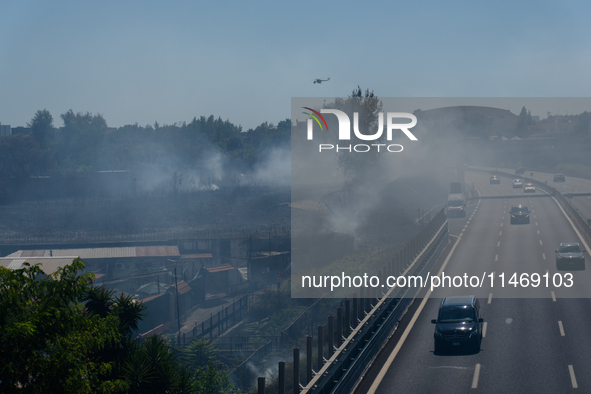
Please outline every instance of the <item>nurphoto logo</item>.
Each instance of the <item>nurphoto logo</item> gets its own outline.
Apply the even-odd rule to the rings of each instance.
[[[338,137],[339,141],[344,141],[351,140],[351,124],[349,116],[345,112],[334,109],[321,109],[320,112],[308,107],[302,107],[312,112],[302,112],[311,117],[307,122],[307,140],[313,140],[313,121],[316,121],[322,131],[328,128],[326,121],[322,114],[332,114],[336,115],[338,122]],[[419,140],[408,130],[417,125],[417,120],[416,116],[410,113],[398,112],[387,112],[386,117],[386,137],[388,141],[392,140],[393,130],[400,130],[412,141]],[[403,146],[399,144],[365,144],[347,145],[319,144],[319,151],[328,150],[355,152],[369,152],[374,146],[378,153],[383,146],[389,152],[402,152]],[[378,115],[378,130],[373,134],[362,134],[359,128],[359,117],[358,112],[354,112],[353,127],[353,131],[357,139],[364,141],[375,141],[382,137],[384,129],[384,115],[382,111]],[[409,119],[410,123],[394,123],[394,119]]]

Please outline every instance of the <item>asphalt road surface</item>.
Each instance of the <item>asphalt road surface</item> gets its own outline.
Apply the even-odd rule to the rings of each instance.
[[[501,185],[490,185],[488,174],[466,172],[466,181],[474,184],[482,197],[497,197],[475,200],[469,205],[466,218],[449,219],[450,242],[454,249],[444,268],[445,275],[486,278],[480,287],[436,288],[427,297],[416,299],[393,340],[376,360],[357,389],[357,393],[453,393],[472,392],[495,393],[546,393],[591,392],[591,271],[589,250],[586,255],[587,270],[581,271],[556,271],[555,251],[559,243],[570,241],[581,242],[572,226],[554,200],[539,190],[532,194],[524,194],[522,189],[513,189],[509,178],[501,178]],[[436,318],[441,296],[475,294],[480,298],[485,322],[481,350],[477,353],[459,351],[436,355],[433,351],[434,326],[430,320]],[[535,174],[534,178],[549,177],[549,184],[565,192],[591,192],[591,182],[568,177],[565,183],[551,184],[552,174]],[[511,225],[509,211],[512,204],[526,204],[532,211],[530,224]],[[532,282],[522,281],[516,287],[507,283],[513,274],[540,275],[541,284],[534,288]],[[591,210],[591,199],[578,197],[578,210]],[[565,288],[565,274],[572,274],[573,286]],[[501,287],[501,277],[504,273],[505,287]],[[549,282],[547,286],[543,275],[547,275]]]

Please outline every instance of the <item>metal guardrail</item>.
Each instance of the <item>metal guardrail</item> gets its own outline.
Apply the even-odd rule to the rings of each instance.
[[[385,343],[398,322],[421,289],[412,287],[403,288],[393,287],[387,291],[372,309],[350,334],[343,343],[303,389],[301,393],[335,393],[350,392],[357,383]],[[448,235],[447,223],[442,209],[439,218],[434,220],[439,226],[428,241],[424,236],[419,238],[424,241],[424,246],[401,275],[416,275],[425,276],[425,271],[431,267],[447,244]]]

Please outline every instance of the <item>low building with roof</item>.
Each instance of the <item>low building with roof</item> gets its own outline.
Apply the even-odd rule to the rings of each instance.
[[[95,248],[65,249],[29,250],[19,250],[5,257],[8,258],[19,258],[27,260],[33,258],[62,257],[70,256],[79,257],[86,264],[86,270],[105,275],[102,279],[106,280],[110,280],[131,275],[133,272],[151,267],[160,266],[166,264],[167,259],[173,259],[180,258],[180,254],[177,246],[165,245],[158,246],[117,247]]]
[[[0,266],[9,269],[14,270],[21,269],[25,267],[24,263],[28,263],[31,265],[40,264],[41,269],[45,275],[51,275],[61,268],[71,265],[73,261],[78,256],[67,256],[53,257],[29,257],[25,258],[21,257],[6,257],[0,258]]]

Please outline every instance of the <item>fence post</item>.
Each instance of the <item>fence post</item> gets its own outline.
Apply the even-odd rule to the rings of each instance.
[[[364,301],[364,288],[362,287],[360,287],[360,297],[359,301],[360,305],[359,318],[361,321],[364,317],[365,308]]]
[[[342,307],[338,307],[337,310],[337,348],[340,348],[342,344],[343,340],[342,331]]]
[[[294,348],[293,351],[293,392],[295,393],[299,393],[300,391],[299,367],[300,361],[299,352],[299,348]]]
[[[350,311],[351,313],[350,299],[346,299],[345,302],[345,318],[344,335],[345,337],[349,337],[350,331],[350,326],[351,316]]]
[[[265,394],[265,377],[258,377],[258,394]]]
[[[323,326],[319,324],[318,329],[318,370],[319,372],[322,368],[324,363],[323,352]]]
[[[306,354],[307,359],[306,378],[306,386],[312,379],[312,363],[313,359],[312,350],[312,336],[307,336],[307,349]]]
[[[328,355],[329,359],[331,358],[334,352],[334,318],[331,314],[328,317],[328,331],[327,335],[328,339]]]
[[[278,390],[278,394],[285,394],[285,362],[280,360],[279,365],[278,385],[279,384]]]
[[[359,313],[358,308],[358,304],[357,293],[353,293],[353,307],[352,326],[354,328],[356,328],[358,324],[358,317]]]

